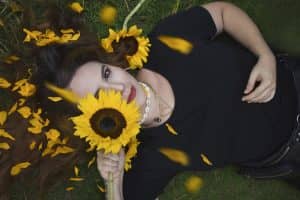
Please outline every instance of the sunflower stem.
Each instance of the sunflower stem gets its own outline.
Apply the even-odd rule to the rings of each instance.
[[[132,17],[138,10],[146,0],[140,0],[140,1],[128,15],[125,19],[123,25],[123,29],[127,29],[127,26],[128,22]]]
[[[113,191],[114,193],[113,188],[113,176],[112,172],[109,172],[108,177],[107,192],[107,200],[114,200]]]

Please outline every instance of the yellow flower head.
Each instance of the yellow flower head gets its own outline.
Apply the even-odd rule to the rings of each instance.
[[[113,24],[115,20],[117,15],[117,11],[116,8],[108,5],[104,6],[104,7],[100,9],[99,13],[100,21],[105,24],[109,24],[107,25]]]
[[[113,153],[118,153],[122,147],[126,146],[131,141],[129,140],[138,134],[140,127],[139,123],[140,117],[139,109],[134,100],[129,103],[122,99],[121,93],[113,90],[106,91],[100,90],[97,98],[90,94],[89,94],[84,98],[79,101],[78,108],[82,111],[81,115],[71,118],[75,125],[76,132],[73,134],[85,139],[93,149],[96,146],[97,150],[104,149],[106,153],[112,152]]]
[[[142,32],[142,29],[138,29],[136,25],[129,27],[129,30],[125,29],[120,30],[122,31],[116,32],[110,28],[109,31],[109,35],[108,37],[101,40],[101,44],[104,49],[108,52],[114,52],[114,51],[116,47],[120,42],[125,40],[130,41],[135,45],[130,51],[126,57],[126,59],[127,59],[131,69],[142,68],[143,64],[147,62],[147,59],[151,44],[148,38],[140,36]]]

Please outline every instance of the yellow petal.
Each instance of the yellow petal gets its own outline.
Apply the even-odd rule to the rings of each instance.
[[[196,176],[192,176],[190,177],[186,180],[184,184],[185,184],[185,187],[188,192],[193,193],[197,193],[203,185],[203,181],[200,177]]]
[[[79,4],[81,3],[75,2],[74,2],[70,4],[70,8],[75,12],[80,13],[83,11],[83,7]]]
[[[66,100],[72,103],[77,103],[79,101],[79,97],[76,94],[69,90],[61,88],[58,87],[49,83],[45,83],[45,86],[50,90],[57,94]]]
[[[201,157],[204,163],[206,163],[208,165],[212,166],[213,165],[207,157],[203,154],[201,154]]]
[[[58,102],[62,100],[62,97],[48,97],[48,99],[54,102]]]
[[[170,48],[183,54],[188,54],[192,51],[193,45],[188,41],[182,38],[170,36],[163,35],[159,35],[161,36],[158,36],[158,40],[159,40],[164,44]]]
[[[0,114],[0,124],[1,126],[6,122],[7,118],[7,112],[5,111],[1,111]]]
[[[68,187],[64,190],[69,191],[71,191],[75,189],[74,187]]]
[[[32,141],[29,146],[29,149],[32,150],[35,148],[36,144],[36,142],[34,141]]]
[[[19,106],[25,105],[24,104],[26,100],[23,98],[21,98],[17,101],[19,101]]]
[[[20,108],[16,111],[21,114],[23,118],[27,119],[31,114],[31,110],[30,107],[26,106]]]
[[[10,173],[13,177],[14,176],[18,175],[21,171],[21,170],[26,168],[30,166],[31,165],[30,162],[23,162],[18,164],[17,164],[12,167]]]
[[[10,84],[6,79],[2,78],[0,78],[0,88],[7,88],[11,86],[11,82]]]
[[[18,92],[19,94],[25,97],[27,97],[31,96],[35,93],[36,89],[35,85],[29,83],[25,83],[25,84],[21,86],[19,91]]]
[[[8,113],[8,115],[9,115],[15,112],[17,108],[18,104],[16,102],[10,109]]]
[[[98,187],[99,191],[104,193],[105,192],[105,188],[100,186],[97,184],[97,189]]]
[[[189,164],[189,158],[187,154],[183,151],[175,149],[169,148],[160,148],[159,151],[164,155],[170,159],[171,161],[181,164],[181,165],[186,166]]]
[[[0,143],[0,149],[2,149],[6,150],[10,149],[10,147],[8,143]]]
[[[96,157],[95,156],[89,161],[88,166],[89,169],[90,167],[94,162],[95,164]]]
[[[105,24],[108,24],[109,25],[114,23],[117,15],[117,11],[115,7],[110,6],[106,5],[108,6],[105,6],[101,9],[100,9],[99,13],[100,21]]]
[[[170,124],[167,123],[165,124],[169,132],[175,135],[179,135],[178,134],[175,130]]]
[[[51,156],[52,157],[54,157],[60,154],[66,154],[74,152],[74,149],[70,147],[65,146],[61,147],[63,146],[58,146],[55,151]]]
[[[74,33],[76,32],[72,29],[61,29],[60,32],[64,34],[69,33]]]
[[[43,147],[43,143],[41,142],[38,147],[38,148],[40,151]]]
[[[0,129],[0,137],[2,137],[10,139],[14,141],[15,141],[15,138],[12,136],[7,132],[3,129]]]
[[[75,181],[76,182],[83,181],[84,179],[85,178],[76,177],[72,177],[68,179],[71,181]]]
[[[60,135],[60,132],[56,129],[50,129],[50,130],[46,132],[46,136],[48,140],[54,140],[54,141],[58,139]]]
[[[28,79],[22,79],[16,82],[15,83],[13,89],[12,87],[12,91],[16,91],[18,89],[23,85],[26,83],[27,83]]]
[[[79,175],[79,168],[76,166],[74,166],[74,173],[76,177]]]
[[[8,64],[11,64],[21,59],[17,56],[13,55],[10,55],[12,56],[7,56],[9,57],[5,58],[4,62]]]

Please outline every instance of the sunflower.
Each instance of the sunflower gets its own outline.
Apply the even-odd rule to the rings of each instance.
[[[120,30],[119,32],[115,32],[114,30],[110,29],[109,30],[109,35],[108,37],[101,40],[101,44],[104,49],[108,52],[110,52],[110,53],[115,51],[115,47],[120,43],[125,40],[129,41],[133,44],[133,49],[128,52],[129,55],[125,56],[129,64],[131,69],[142,68],[143,64],[147,62],[148,52],[149,54],[149,48],[151,45],[149,39],[145,37],[140,36],[142,32],[142,29],[138,29],[136,25],[129,27],[129,30],[125,29]]]
[[[78,105],[79,110],[81,110],[82,114],[71,118],[75,125],[75,130],[74,135],[84,138],[89,143],[92,148],[96,147],[97,150],[103,149],[107,153],[118,153],[122,147],[125,147],[130,141],[134,137],[138,134],[140,127],[139,123],[140,117],[139,109],[135,101],[128,103],[122,99],[121,93],[113,90],[108,90],[106,91],[100,90],[97,98],[90,94],[79,100]]]

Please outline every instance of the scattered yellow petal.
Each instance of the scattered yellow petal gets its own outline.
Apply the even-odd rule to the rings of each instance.
[[[8,113],[8,115],[9,115],[15,112],[17,109],[18,104],[16,102],[10,109]]]
[[[54,141],[58,139],[60,135],[60,132],[56,129],[50,129],[50,130],[46,132],[46,136],[48,140],[54,140]]]
[[[21,115],[22,115],[22,117],[26,119],[31,115],[31,111],[30,107],[26,106],[22,107],[16,111]]]
[[[179,135],[178,134],[176,131],[170,124],[167,123],[165,124],[169,132],[175,135]]]
[[[74,187],[68,187],[64,190],[69,191],[71,191],[75,189]]]
[[[70,33],[74,33],[76,32],[72,29],[61,29],[60,32],[64,34]]]
[[[38,148],[40,151],[43,147],[43,143],[41,142],[38,147]]]
[[[189,158],[187,154],[183,151],[175,149],[169,148],[160,148],[159,151],[164,155],[170,159],[171,161],[181,164],[181,165],[186,166],[189,164]]]
[[[74,173],[76,177],[79,175],[79,168],[76,166],[74,166]]]
[[[75,12],[80,13],[83,11],[83,7],[81,6],[79,2],[74,2],[70,4],[70,8]]]
[[[19,106],[23,106],[26,100],[23,98],[21,98],[17,101],[19,101]]]
[[[5,63],[7,64],[11,64],[21,59],[17,56],[13,55],[10,56],[6,57],[4,60]]]
[[[33,95],[35,93],[36,89],[35,85],[29,83],[25,83],[25,84],[21,86],[19,91],[17,92],[24,97],[28,97]]]
[[[5,111],[1,111],[0,114],[0,124],[1,126],[6,122],[7,118],[7,112]]]
[[[193,45],[188,41],[182,38],[170,36],[163,35],[159,35],[161,36],[158,36],[158,40],[159,40],[164,44],[170,48],[183,54],[188,54],[192,51]]]
[[[10,147],[8,143],[0,143],[0,149],[2,149],[6,150],[10,149]]]
[[[117,11],[115,7],[107,5],[105,6],[104,7],[100,9],[99,14],[100,20],[102,23],[110,25],[114,23],[117,15]]]
[[[76,182],[83,181],[84,179],[85,178],[76,177],[72,177],[68,179],[71,181],[75,181]]]
[[[89,169],[91,165],[95,162],[96,158],[95,156],[89,161],[88,166]]]
[[[48,99],[54,102],[58,102],[62,100],[62,97],[48,97]]]
[[[23,162],[18,164],[17,164],[12,167],[10,173],[13,177],[14,176],[18,175],[21,171],[21,170],[26,168],[30,166],[31,165],[30,162]]]
[[[212,166],[213,165],[207,157],[203,154],[201,154],[201,157],[204,163],[206,163],[208,165]]]
[[[60,154],[66,154],[74,152],[74,149],[70,147],[64,146],[58,146],[55,151],[51,156],[52,157],[54,157]]]
[[[192,176],[190,177],[186,180],[184,184],[185,184],[185,187],[188,192],[193,193],[197,193],[203,185],[203,181],[200,177],[196,176]]]
[[[0,78],[0,88],[7,88],[11,86],[11,82],[10,84],[6,79],[2,78]]]
[[[87,153],[93,151],[95,148],[95,146],[91,146],[87,149],[86,150]]]
[[[32,150],[35,148],[36,144],[36,142],[34,141],[32,141],[29,146],[29,149]]]
[[[14,141],[15,141],[15,138],[12,136],[7,132],[3,129],[0,129],[0,137],[2,137],[10,139]]]
[[[22,79],[16,82],[15,83],[13,89],[12,87],[12,91],[16,91],[18,89],[28,81],[28,79]]]
[[[102,187],[97,184],[97,186],[99,190],[99,191],[104,193],[105,192],[105,188]]]
[[[50,90],[54,92],[66,100],[72,103],[77,103],[79,100],[79,98],[76,94],[69,90],[60,88],[56,86],[49,83],[45,83],[45,86]]]

